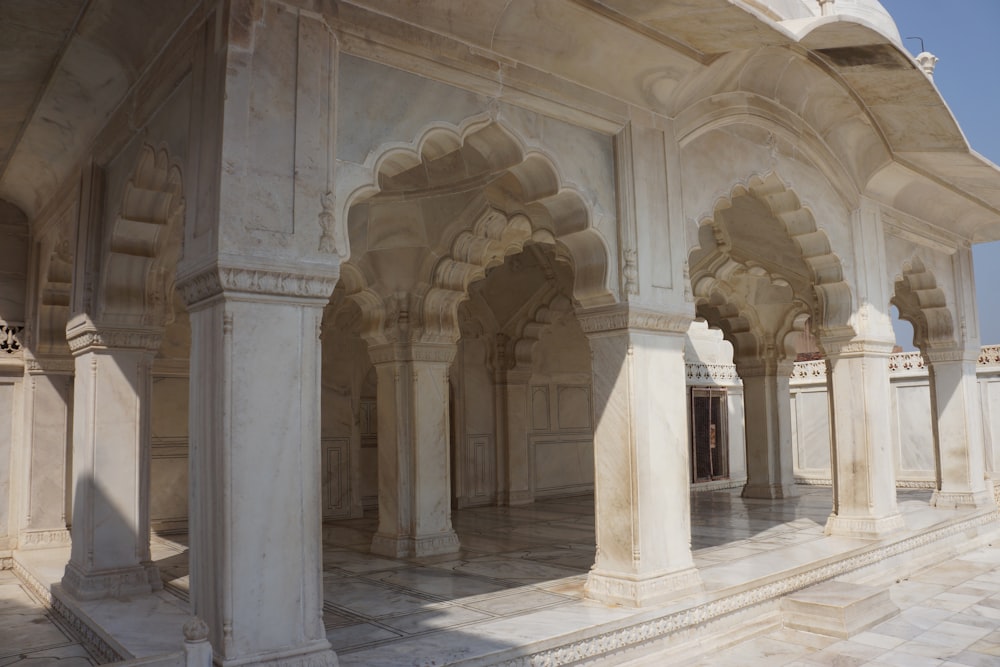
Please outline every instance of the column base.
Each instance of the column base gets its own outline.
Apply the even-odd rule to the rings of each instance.
[[[373,536],[370,550],[373,554],[395,558],[415,558],[438,555],[456,553],[461,549],[457,534],[453,530],[449,532],[420,537],[394,536],[377,533]]]
[[[216,655],[216,665],[223,667],[239,667],[245,665],[269,665],[273,667],[338,667],[339,662],[327,639],[313,641],[303,647],[278,652],[239,656],[229,659]]]
[[[510,491],[503,499],[502,506],[519,506],[533,503],[535,500],[533,493],[529,490],[518,490],[514,491]]]
[[[740,497],[754,499],[787,499],[795,496],[791,485],[772,484],[759,485],[748,483],[743,487]]]
[[[58,529],[24,530],[19,534],[18,541],[18,550],[28,550],[70,546],[71,541],[70,532],[67,528]]]
[[[843,517],[833,514],[829,517],[824,531],[826,535],[867,539],[880,539],[905,528],[902,517],[899,513],[880,518],[860,517]]]
[[[90,600],[125,597],[133,595],[145,595],[162,588],[162,582],[157,567],[150,562],[132,567],[91,572],[85,572],[71,562],[66,565],[61,587],[78,600]]]
[[[986,489],[978,492],[959,492],[935,490],[929,503],[933,507],[947,509],[970,508],[991,508],[996,506],[992,483],[988,481]]]
[[[683,570],[646,576],[642,576],[608,572],[594,569],[589,572],[584,591],[586,597],[597,601],[631,607],[641,607],[656,604],[688,594],[700,591],[702,587],[701,576],[695,567]]]

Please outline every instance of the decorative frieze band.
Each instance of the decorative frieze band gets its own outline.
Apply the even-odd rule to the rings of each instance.
[[[339,277],[335,275],[310,275],[289,271],[278,271],[259,269],[214,266],[194,274],[181,278],[178,282],[178,287],[187,305],[193,305],[223,293],[259,295],[328,300],[332,294]]]
[[[664,313],[622,305],[580,311],[577,316],[584,333],[594,333],[624,330],[635,330],[659,332],[686,333],[693,319],[691,315],[675,313]]]

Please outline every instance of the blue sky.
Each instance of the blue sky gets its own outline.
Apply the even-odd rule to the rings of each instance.
[[[1000,58],[997,53],[997,46],[1000,42],[1000,0],[880,0],[894,18],[906,46],[914,55],[920,51],[920,40],[906,40],[910,36],[923,37],[925,48],[939,58],[934,77],[935,83],[954,114],[973,150],[995,163],[1000,164]],[[974,255],[981,338],[983,344],[1000,344],[1000,242],[974,246]],[[909,341],[898,340],[900,344],[912,348]]]

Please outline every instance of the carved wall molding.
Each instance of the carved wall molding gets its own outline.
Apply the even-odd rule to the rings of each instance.
[[[693,315],[674,313],[663,313],[620,304],[613,306],[578,311],[577,316],[584,333],[591,334],[596,333],[631,330],[674,333],[686,333],[693,319]]]
[[[70,532],[66,529],[56,529],[52,530],[32,530],[22,531],[19,535],[18,539],[19,543],[19,548],[36,548],[68,545],[70,542]]]
[[[281,271],[251,268],[213,266],[207,269],[180,278],[177,285],[186,304],[191,306],[223,294],[247,296],[272,296],[329,301],[340,275],[313,275],[291,271]]]

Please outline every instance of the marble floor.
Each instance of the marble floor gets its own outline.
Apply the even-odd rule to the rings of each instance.
[[[891,585],[888,592],[900,611],[897,616],[844,640],[793,630],[781,629],[739,644],[721,652],[682,663],[688,667],[742,667],[748,665],[765,667],[997,667],[1000,663],[1000,548],[1000,544],[981,548],[948,561],[922,570]]]
[[[705,585],[704,593],[656,609],[636,610],[613,607],[582,599],[583,584],[594,558],[593,499],[589,496],[546,500],[515,508],[484,507],[455,511],[453,519],[463,547],[461,553],[431,558],[399,560],[371,556],[366,550],[377,525],[374,517],[324,524],[324,615],[329,637],[343,666],[489,664],[519,655],[523,645],[559,647],[584,638],[594,625],[613,630],[684,613],[695,606],[721,603],[756,586],[775,586],[823,567],[834,573],[838,564],[863,555],[871,542],[823,536],[823,526],[831,508],[829,488],[802,487],[798,497],[781,501],[744,500],[736,490],[692,493],[692,540],[695,561]],[[809,633],[769,632],[736,649],[689,664],[801,664],[856,665],[860,655],[874,660],[873,648],[899,653],[903,644],[918,637],[902,635],[917,628],[930,633],[930,619],[964,625],[940,614],[966,600],[976,611],[953,610],[994,624],[963,647],[974,653],[973,644],[1000,637],[1000,548],[962,555],[959,566],[949,563],[894,585],[893,598],[909,603],[901,616],[886,624],[885,639],[877,629],[846,642],[833,642]],[[166,588],[146,601],[142,611],[125,613],[114,600],[88,606],[85,611],[91,618],[119,624],[122,647],[135,655],[153,654],[142,623],[183,624],[187,595],[187,556],[184,536],[156,537],[152,550]],[[955,511],[928,508],[929,491],[899,490],[899,504],[911,539],[961,515]],[[48,566],[36,555],[33,566],[39,579],[57,579],[59,555],[52,552]],[[685,664],[684,659],[666,652],[634,664]],[[951,624],[919,641],[947,635]],[[889,661],[891,665],[945,664]],[[918,660],[929,655],[902,651]],[[972,637],[979,631],[967,630],[961,637]],[[124,615],[135,627],[122,626]]]
[[[0,574],[0,666],[19,665],[61,665],[65,667],[82,667],[98,664],[95,660],[63,625],[59,617],[49,612],[11,570],[2,570]]]

